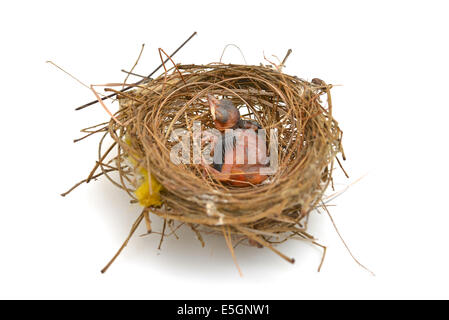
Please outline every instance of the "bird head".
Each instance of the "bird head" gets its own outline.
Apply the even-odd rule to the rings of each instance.
[[[210,108],[211,115],[213,119],[218,130],[223,130],[232,128],[236,126],[240,119],[240,114],[238,110],[230,100],[224,99],[219,100],[212,95],[208,95],[208,100]]]

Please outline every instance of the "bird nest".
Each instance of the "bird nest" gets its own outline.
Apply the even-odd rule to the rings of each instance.
[[[277,250],[274,245],[291,238],[299,238],[314,242],[314,238],[306,231],[308,216],[312,209],[322,205],[321,198],[332,179],[333,163],[338,152],[343,152],[341,144],[342,133],[332,114],[330,91],[332,86],[318,79],[314,79],[310,82],[284,73],[277,67],[226,64],[178,65],[154,79],[145,81],[128,92],[112,91],[117,92],[120,108],[110,122],[94,132],[103,131],[115,141],[110,148],[101,148],[97,165],[112,182],[127,192],[134,202],[140,202],[144,209],[135,226],[145,219],[150,232],[150,213],[164,218],[164,228],[177,222],[190,226],[204,245],[201,232],[217,231],[223,235],[233,254],[232,241],[245,241],[252,245],[269,248],[290,262],[294,261]],[[199,122],[202,130],[215,127],[207,100],[209,94],[222,99],[229,99],[238,107],[243,119],[257,121],[266,132],[267,140],[277,139],[277,147],[269,151],[271,157],[275,156],[278,164],[276,169],[261,185],[233,186],[204,173],[201,163],[176,163],[171,158],[171,150],[178,143],[172,134],[178,130],[184,130],[193,141],[195,124]],[[113,148],[118,148],[118,155],[108,162],[104,161]],[[110,176],[110,171],[119,171],[117,180]],[[188,154],[192,156],[194,147],[192,143]]]

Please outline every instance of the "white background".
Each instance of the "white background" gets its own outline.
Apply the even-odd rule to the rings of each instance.
[[[0,45],[1,131],[0,298],[221,298],[225,299],[400,298],[449,298],[449,287],[447,172],[448,79],[449,63],[447,1],[265,1],[173,1],[28,1],[2,2],[0,12],[1,41]],[[344,131],[344,144],[348,159],[345,164],[351,178],[336,177],[338,191],[366,174],[364,178],[332,203],[331,211],[343,235],[357,257],[377,274],[375,278],[353,262],[335,233],[327,216],[314,214],[310,229],[329,250],[321,273],[315,272],[321,256],[321,250],[295,240],[278,248],[297,259],[292,266],[269,251],[241,246],[236,253],[245,277],[239,277],[223,238],[211,237],[203,249],[190,230],[180,230],[181,240],[172,238],[165,241],[161,251],[157,250],[158,235],[134,239],[105,276],[99,271],[122,243],[139,211],[138,206],[129,204],[128,196],[104,180],[84,185],[65,198],[58,195],[74,183],[86,177],[96,160],[98,136],[73,145],[72,140],[81,136],[79,129],[108,119],[99,105],[75,113],[74,108],[94,98],[91,92],[44,61],[52,60],[89,84],[123,81],[124,75],[119,69],[131,69],[143,42],[146,48],[136,73],[148,73],[159,64],[158,46],[170,52],[194,31],[199,33],[175,58],[178,63],[205,63],[218,60],[224,46],[230,42],[239,45],[251,65],[263,62],[263,54],[283,57],[289,48],[293,49],[285,71],[309,80],[316,77],[337,85],[333,91],[335,116]],[[231,47],[223,62],[242,63],[242,57]]]

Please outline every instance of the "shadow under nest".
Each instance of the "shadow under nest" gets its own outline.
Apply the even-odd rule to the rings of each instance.
[[[337,154],[343,151],[341,144],[342,133],[332,114],[330,91],[332,87],[318,78],[308,82],[297,77],[282,73],[280,69],[263,66],[240,65],[216,63],[205,65],[178,65],[156,78],[135,86],[133,90],[126,93],[108,89],[117,93],[120,107],[112,120],[100,127],[85,129],[87,133],[105,132],[100,144],[97,166],[113,183],[127,192],[134,202],[138,202],[135,192],[141,182],[141,168],[155,180],[160,188],[160,204],[145,207],[132,229],[145,220],[149,232],[151,228],[149,214],[155,214],[165,219],[164,228],[176,221],[190,226],[203,244],[201,232],[218,232],[223,234],[234,257],[232,239],[243,241],[248,240],[250,244],[269,248],[288,261],[294,261],[277,250],[273,245],[292,238],[303,239],[317,244],[307,230],[308,215],[313,209],[324,205],[321,199],[332,178],[333,164]],[[200,164],[174,164],[170,158],[170,151],[177,142],[169,138],[175,129],[185,129],[191,136],[195,120],[201,122],[202,130],[215,127],[207,103],[208,94],[231,100],[239,108],[243,119],[256,121],[267,131],[267,140],[274,137],[269,135],[270,129],[276,129],[278,168],[264,183],[245,187],[234,187],[216,180],[202,171]],[[102,144],[108,134],[114,141],[104,152]],[[118,180],[109,174],[118,170]],[[109,156],[114,148],[117,156]],[[150,182],[149,189],[154,187]]]

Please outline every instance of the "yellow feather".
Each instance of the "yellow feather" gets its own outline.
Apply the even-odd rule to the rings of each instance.
[[[140,174],[143,176],[143,181],[135,191],[135,194],[139,202],[139,204],[145,207],[152,206],[160,206],[162,203],[160,196],[160,190],[162,189],[162,185],[158,182],[152,174],[149,175],[147,169],[140,167],[138,169]],[[128,159],[134,167],[137,165],[137,162],[131,155]],[[131,145],[131,142],[128,136],[127,138],[126,136],[125,141],[128,145]],[[150,185],[150,179],[151,181],[151,188]]]
[[[162,204],[160,196],[160,192],[162,185],[155,179],[153,175],[150,175],[151,181],[151,189],[149,182],[149,176],[147,170],[143,168],[140,170],[144,178],[142,184],[136,189],[135,194],[141,205],[145,207],[152,206],[159,206]]]

